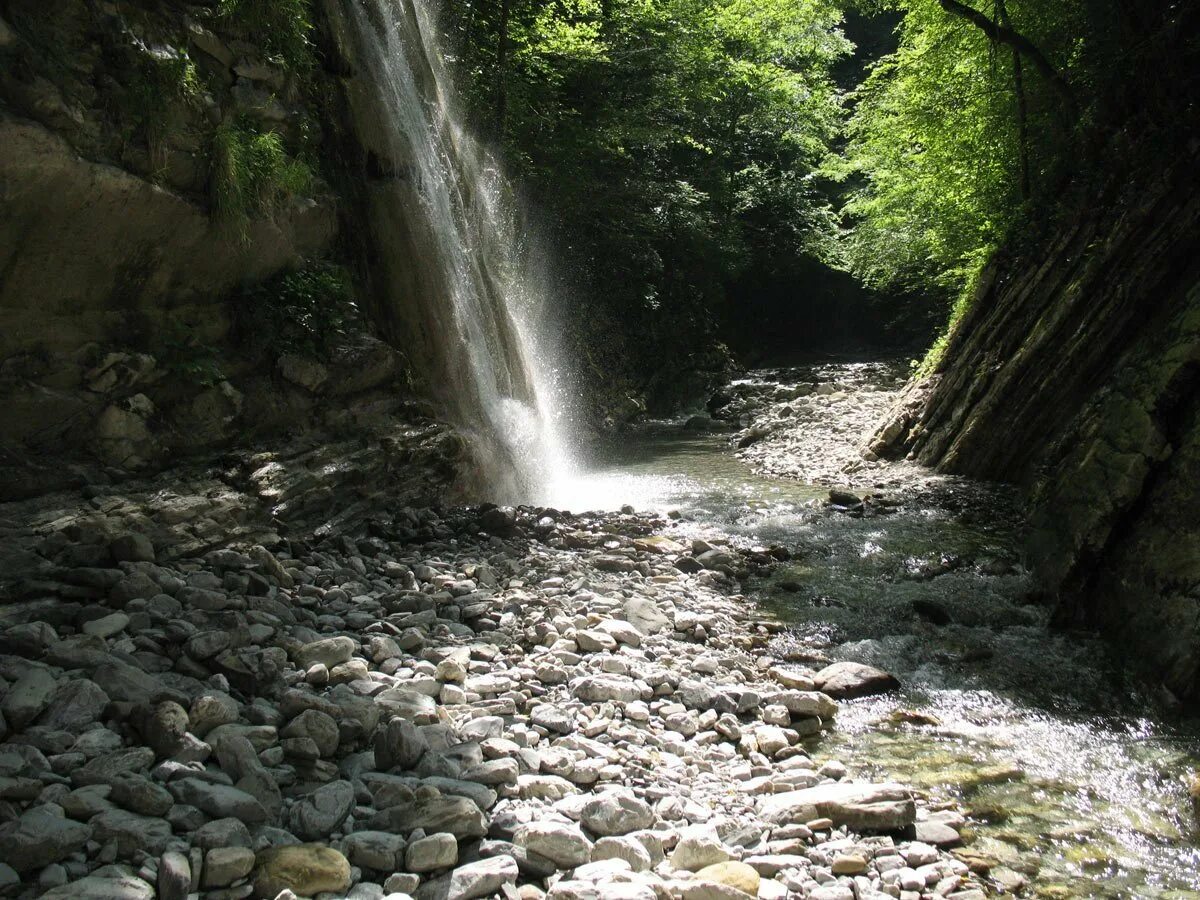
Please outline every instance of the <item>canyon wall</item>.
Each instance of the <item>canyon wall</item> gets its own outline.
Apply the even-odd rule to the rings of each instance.
[[[1022,236],[988,265],[969,312],[955,332],[935,374],[913,385],[865,451],[883,456],[905,455],[947,472],[1019,482],[1027,488],[1033,517],[1027,555],[1062,623],[1098,627],[1185,701],[1200,696],[1200,515],[1195,500],[1200,483],[1200,194],[1197,190],[1197,146],[1172,167],[1138,183],[1127,182],[1087,194],[1076,213],[1043,234]]]

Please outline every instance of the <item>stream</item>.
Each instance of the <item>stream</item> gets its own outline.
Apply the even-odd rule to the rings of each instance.
[[[961,858],[1003,891],[1042,897],[1200,897],[1200,848],[1187,785],[1200,760],[1200,730],[1163,717],[1102,644],[1087,634],[1048,630],[1046,609],[1029,601],[1031,585],[1020,559],[1023,523],[1008,489],[930,473],[908,463],[862,462],[856,446],[894,397],[906,374],[902,364],[847,362],[754,372],[732,386],[728,409],[739,415],[740,432],[704,417],[642,425],[597,452],[596,462],[571,497],[572,508],[613,508],[623,504],[670,513],[679,536],[749,545],[783,545],[793,558],[746,585],[746,595],[792,625],[777,654],[819,667],[823,660],[850,659],[884,668],[901,678],[901,691],[845,703],[835,730],[811,751],[849,762],[858,777],[900,780],[967,815]],[[830,487],[846,487],[869,499],[862,506],[829,504]],[[734,449],[748,426],[756,432],[744,450]]]

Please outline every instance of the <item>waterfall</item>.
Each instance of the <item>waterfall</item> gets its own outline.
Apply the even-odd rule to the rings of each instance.
[[[347,84],[355,132],[371,156],[372,172],[367,189],[375,287],[387,297],[384,317],[396,324],[392,336],[427,375],[446,416],[466,437],[475,469],[466,490],[477,498],[503,503],[553,503],[573,470],[564,440],[566,392],[538,339],[542,302],[524,268],[517,238],[522,234],[509,188],[497,163],[462,125],[441,50],[435,12],[427,0],[334,0],[328,4],[342,30],[339,39],[357,71]]]

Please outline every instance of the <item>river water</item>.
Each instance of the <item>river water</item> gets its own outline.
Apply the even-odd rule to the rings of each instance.
[[[672,513],[679,535],[745,544],[784,545],[794,556],[770,576],[749,582],[746,595],[793,625],[776,650],[793,658],[851,659],[888,669],[903,681],[899,693],[843,703],[836,729],[813,748],[813,757],[841,759],[859,779],[896,779],[962,810],[969,818],[960,855],[1001,889],[1039,897],[1200,897],[1200,842],[1186,784],[1200,763],[1196,726],[1163,717],[1102,644],[1087,634],[1050,631],[1044,608],[1029,601],[1031,585],[1020,559],[1023,526],[1014,498],[1003,487],[932,475],[910,464],[863,463],[855,450],[866,429],[891,402],[903,378],[903,368],[889,363],[835,363],[752,373],[733,387],[730,409],[772,433],[740,452],[733,448],[740,434],[704,432],[721,424],[700,419],[643,425],[602,450],[570,500],[573,509],[631,505]],[[830,486],[878,496],[857,510],[828,505]]]

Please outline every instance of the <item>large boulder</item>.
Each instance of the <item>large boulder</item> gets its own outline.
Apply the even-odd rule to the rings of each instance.
[[[288,890],[299,896],[312,897],[325,892],[341,893],[349,889],[351,882],[351,869],[348,861],[339,851],[317,844],[294,845],[271,847],[259,852],[256,858],[256,867],[253,877],[254,896],[266,900],[273,900],[281,891]]]
[[[759,802],[759,814],[769,822],[779,825],[807,822],[819,818],[829,818],[838,826],[845,825],[858,830],[879,831],[896,831],[912,825],[915,820],[915,804],[911,791],[902,785],[891,783],[876,784],[832,783],[800,790],[764,796]]]

